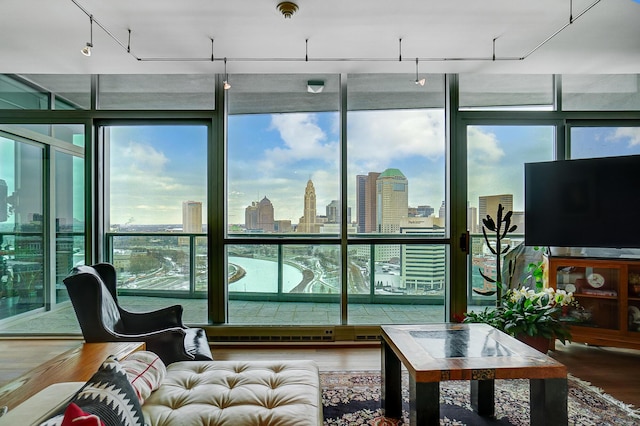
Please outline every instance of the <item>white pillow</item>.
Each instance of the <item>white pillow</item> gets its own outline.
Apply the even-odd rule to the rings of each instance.
[[[159,387],[166,374],[166,366],[160,358],[155,353],[148,351],[136,351],[129,355],[124,359],[119,361],[133,387],[142,405],[152,392]]]

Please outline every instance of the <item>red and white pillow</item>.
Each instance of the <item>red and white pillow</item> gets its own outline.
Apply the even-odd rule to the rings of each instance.
[[[141,406],[153,391],[159,387],[166,374],[166,366],[160,358],[155,353],[148,351],[138,351],[131,354],[124,359],[120,361],[121,366],[126,373],[139,399]]]

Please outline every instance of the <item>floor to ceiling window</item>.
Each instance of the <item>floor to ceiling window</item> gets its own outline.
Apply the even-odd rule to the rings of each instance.
[[[518,257],[512,279],[515,286],[527,275],[526,266],[532,261],[531,257],[542,255],[525,248],[524,243],[524,164],[529,162],[552,161],[554,154],[555,128],[551,126],[522,126],[471,126],[467,127],[468,177],[468,211],[469,229],[472,236],[470,247],[470,286],[468,294],[468,305],[495,305],[497,292],[496,284],[488,282],[481,276],[481,272],[490,277],[496,277],[495,255],[491,254],[482,233],[482,220],[488,215],[497,220],[498,205],[502,205],[504,212],[512,211],[511,224],[518,228],[503,241],[503,247],[510,246],[510,251],[506,256],[514,259]],[[508,271],[503,270],[503,289],[510,285]],[[488,231],[490,245],[495,243],[492,233]]]
[[[355,75],[343,76],[348,87],[347,111],[340,111],[340,84],[346,83],[337,76],[233,76],[233,90],[228,91],[227,196],[229,323],[234,324],[283,324],[300,325],[405,323],[444,320],[444,303],[447,284],[445,183],[444,76],[433,76],[426,86],[418,86],[411,76]],[[345,291],[348,309],[344,310]]]
[[[50,308],[68,299],[67,293],[62,281],[76,264],[84,263],[85,226],[84,215],[84,161],[83,156],[84,126],[74,125],[40,125],[2,126],[0,133],[0,319],[12,317],[24,317],[26,321],[16,321],[17,327],[23,322],[30,332],[47,332],[51,330],[34,321],[30,322],[22,313]]]
[[[465,116],[472,119],[466,126],[466,158],[467,228],[470,234],[468,267],[467,303],[470,309],[479,306],[495,305],[499,292],[496,284],[485,280],[481,274],[496,279],[496,256],[490,252],[489,245],[495,249],[495,238],[488,230],[489,242],[483,235],[483,220],[488,216],[497,221],[498,206],[502,205],[505,213],[512,210],[511,225],[517,227],[502,243],[502,248],[509,246],[502,263],[502,289],[526,284],[527,264],[540,259],[543,251],[524,246],[524,189],[524,163],[550,161],[556,157],[556,144],[557,122],[552,121],[532,123],[531,118],[536,116],[535,111],[550,111],[554,109],[553,78],[549,75],[497,75],[493,76],[461,75],[460,80],[460,110],[469,111]],[[508,271],[509,261],[513,261],[514,271]],[[485,119],[474,119],[479,114],[487,115]],[[476,124],[493,122],[498,124]]]
[[[444,93],[444,78],[440,75],[430,75],[425,85],[416,84],[414,77],[407,75],[348,75],[347,116],[347,180],[350,223],[348,258],[349,323],[364,324],[391,323],[440,322],[445,321],[444,304],[448,279],[447,257],[448,248],[442,241],[447,233],[446,159]],[[393,238],[395,243],[384,243]]]
[[[229,242],[226,246],[228,270],[228,315],[230,324],[293,325],[340,324],[341,267],[339,237],[345,222],[341,219],[339,76],[269,75],[233,75],[233,90],[228,90],[226,208],[226,219]],[[283,244],[273,244],[274,237],[280,239]]]
[[[207,247],[206,243],[207,223],[207,125],[161,125],[111,125],[99,127],[99,138],[105,148],[108,161],[106,185],[107,218],[105,226],[107,230],[108,260],[116,267],[119,291],[124,295],[130,294],[169,297],[195,297],[206,298],[207,284]],[[207,322],[206,312],[199,310],[200,318],[190,317],[191,321]],[[161,304],[166,302],[156,299],[149,302]]]

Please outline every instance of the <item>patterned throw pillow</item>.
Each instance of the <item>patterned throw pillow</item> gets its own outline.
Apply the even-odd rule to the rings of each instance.
[[[140,403],[134,389],[129,381],[126,373],[115,357],[109,356],[98,370],[74,396],[70,402],[74,403],[85,412],[96,416],[107,426],[144,426],[144,419]],[[55,416],[40,425],[42,426],[57,426],[62,424],[64,409]]]
[[[156,353],[148,351],[136,351],[119,362],[126,373],[139,399],[141,406],[154,390],[159,387],[166,374],[166,366]]]

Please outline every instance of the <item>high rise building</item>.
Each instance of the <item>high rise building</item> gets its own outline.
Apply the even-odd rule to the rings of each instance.
[[[327,223],[340,223],[340,204],[338,200],[332,200],[331,203],[326,206],[326,211]]]
[[[188,233],[199,233],[203,232],[202,223],[202,202],[192,201],[183,201],[182,206],[182,224],[183,232]]]
[[[250,205],[245,208],[245,228],[247,231],[258,230],[258,202],[253,201]]]
[[[443,295],[445,288],[446,266],[446,248],[442,245],[408,244],[403,244],[401,255],[401,275],[404,289],[407,294],[424,294]],[[402,226],[400,232],[404,234],[432,234],[437,237],[444,231],[434,226],[440,218],[419,218],[423,223],[415,224],[410,223],[408,227]]]
[[[274,209],[272,204],[270,200],[265,196],[258,205],[257,216],[257,226],[265,232],[273,232],[275,228],[274,227]]]
[[[249,231],[255,231],[260,230],[264,232],[275,232],[274,209],[270,200],[266,196],[259,202],[252,202],[252,204],[245,209],[245,229]]]
[[[501,194],[502,195],[479,196],[479,207],[478,211],[480,220],[485,219],[488,214],[495,220],[497,219],[498,204],[502,204],[505,212],[513,210],[513,194]],[[481,222],[479,222],[479,229],[481,229]]]
[[[319,225],[316,219],[317,214],[316,209],[316,198],[315,189],[311,180],[309,178],[305,189],[303,215],[299,221],[297,232],[306,233],[319,233]]]
[[[446,204],[443,200],[439,209],[438,217],[441,218],[445,218],[446,216]]]
[[[383,233],[399,233],[401,220],[408,217],[408,181],[399,169],[389,168],[379,175],[376,181],[376,219],[377,231]]]
[[[478,209],[475,207],[471,207],[467,202],[467,228],[470,233],[475,233],[479,232],[478,223],[479,223],[478,218]]]
[[[327,223],[334,223],[338,224],[341,223],[341,208],[340,204],[338,200],[332,200],[330,204],[326,206],[326,213]],[[351,220],[351,207],[347,207],[347,224],[350,224]]]
[[[377,231],[376,196],[376,182],[381,173],[378,172],[370,172],[366,175],[358,175],[356,178],[356,194],[358,210],[357,212],[358,218],[358,233],[371,233]]]

